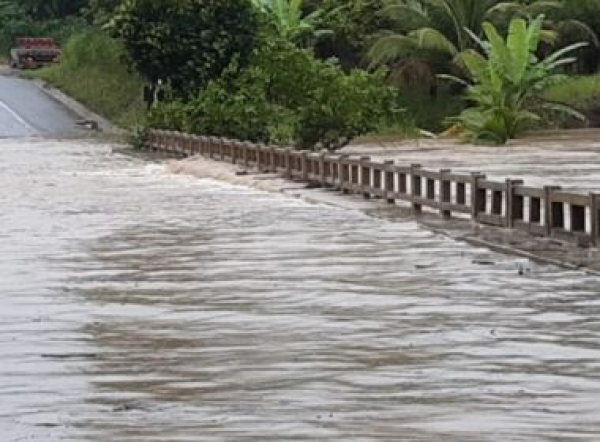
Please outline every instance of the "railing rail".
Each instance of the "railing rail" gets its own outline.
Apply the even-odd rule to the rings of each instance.
[[[417,163],[407,166],[398,165],[391,161],[377,162],[369,158],[327,153],[312,153],[221,138],[190,135],[172,131],[150,130],[148,134],[147,148],[180,157],[200,155],[213,159],[254,168],[260,171],[278,173],[283,177],[339,190],[345,193],[361,194],[365,198],[382,198],[392,205],[398,201],[409,203],[417,214],[425,210],[438,212],[443,217],[447,219],[457,215],[470,218],[475,223],[525,231],[533,235],[554,237],[584,246],[591,245],[600,246],[600,194],[565,191],[558,187],[550,186],[539,188],[525,186],[523,181],[508,179],[502,182],[489,180],[482,173],[462,174],[446,169],[437,171],[426,169]]]

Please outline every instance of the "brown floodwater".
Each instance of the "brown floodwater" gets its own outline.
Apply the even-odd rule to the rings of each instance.
[[[216,181],[172,175],[160,163],[129,157],[100,142],[31,140],[0,140],[0,440],[5,441],[376,441],[596,441],[600,439],[600,279],[474,248],[419,228],[414,222],[389,222],[373,219],[357,211],[315,204]]]

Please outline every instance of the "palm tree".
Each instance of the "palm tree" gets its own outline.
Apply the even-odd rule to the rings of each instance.
[[[305,15],[303,8],[303,0],[252,0],[255,7],[269,17],[279,35],[285,39],[305,46],[309,46],[316,40],[326,35],[332,34],[330,30],[319,29],[322,17],[321,10],[318,9],[311,13]]]
[[[456,66],[463,67],[461,54],[470,49],[480,50],[469,35],[471,33],[479,37],[483,32],[483,23],[490,20],[501,28],[507,26],[511,19],[516,17],[529,18],[536,17],[545,12],[552,12],[562,7],[562,2],[549,0],[521,1],[483,0],[390,0],[380,12],[396,24],[396,29],[383,31],[376,38],[367,55],[372,66],[391,65],[395,76],[405,79],[416,74],[420,80],[433,81],[437,72],[444,69],[454,70],[448,66],[448,61]],[[591,43],[597,45],[598,41],[594,33],[584,24],[575,20],[557,22],[546,21],[540,39],[550,44],[555,44],[570,33],[577,36],[578,40],[585,34]]]

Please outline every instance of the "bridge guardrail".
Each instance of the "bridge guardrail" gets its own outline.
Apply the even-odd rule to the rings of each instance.
[[[148,133],[147,148],[168,154],[182,156],[201,155],[212,159],[255,168],[264,172],[280,173],[285,178],[337,189],[347,194],[360,194],[365,198],[382,198],[391,204],[400,201],[410,204],[416,214],[425,210],[438,212],[443,218],[466,217],[479,224],[521,230],[533,235],[553,237],[582,246],[600,246],[600,194],[569,192],[554,186],[539,188],[525,186],[522,180],[508,179],[502,182],[489,180],[482,173],[460,174],[447,169],[429,171],[418,164],[399,165],[392,161],[376,162],[367,157],[354,157],[343,154],[315,153],[221,138],[190,135],[178,132],[151,129]]]

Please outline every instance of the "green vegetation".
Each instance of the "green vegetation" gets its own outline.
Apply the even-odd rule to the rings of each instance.
[[[358,136],[381,133],[412,136],[423,131],[440,132],[456,121],[469,139],[502,142],[533,128],[553,126],[572,127],[583,112],[591,124],[600,124],[598,65],[600,61],[600,1],[587,0],[213,0],[0,0],[0,44],[6,52],[16,36],[49,36],[57,38],[65,50],[61,64],[35,73],[124,127],[141,124],[211,135],[294,145],[303,149],[339,149]],[[165,101],[154,103],[148,114],[142,101],[142,88],[160,84]]]
[[[110,28],[114,36],[122,40],[129,55],[131,63],[144,77],[153,82],[162,79],[167,80],[175,91],[181,95],[193,95],[210,81],[220,76],[234,57],[242,68],[246,65],[254,44],[255,37],[258,32],[258,21],[256,12],[248,0],[212,0],[208,2],[193,0],[131,0],[122,3],[112,20]]]
[[[485,22],[490,22],[501,28],[506,28],[509,20],[513,17],[527,17],[538,16],[543,13],[552,13],[562,8],[561,3],[542,0],[529,2],[489,0],[394,0],[385,4],[380,13],[388,18],[392,24],[392,30],[382,30],[367,54],[374,66],[389,65],[395,72],[396,78],[417,77],[426,82],[431,83],[435,82],[435,74],[463,68],[462,55],[467,50],[481,50],[472,35],[481,38]],[[574,19],[568,20],[544,20],[544,31],[540,33],[540,38],[551,44],[575,34],[597,46],[597,37],[585,24]]]
[[[25,6],[19,2],[0,2],[0,58],[7,58],[9,51],[14,45],[15,39],[22,36],[41,37],[52,37],[63,44],[69,37],[85,28],[86,24],[82,17],[74,16],[65,16],[61,18],[50,16],[45,20],[41,20],[32,15],[28,14],[24,8]]]
[[[563,56],[587,44],[581,43],[566,47],[540,60],[536,56],[542,35],[543,15],[527,24],[524,19],[512,19],[506,40],[500,35],[495,27],[489,23],[484,23],[483,28],[487,41],[481,41],[473,33],[472,38],[476,40],[484,52],[485,57],[474,51],[465,52],[462,58],[475,84],[468,86],[467,97],[475,105],[465,110],[457,119],[466,130],[467,136],[472,139],[501,143],[518,136],[521,132],[542,121],[541,111],[547,114],[554,112],[565,113],[578,118],[579,114],[572,108],[543,100],[539,95],[548,85],[558,83],[563,76],[554,73],[557,68],[572,63],[577,59]],[[465,83],[460,79],[454,78],[456,82]]]
[[[251,28],[227,26],[227,40],[206,38],[202,40],[205,50],[197,54],[195,62],[205,76],[203,82],[198,82],[198,74],[192,75],[196,80],[183,81],[174,87],[176,101],[161,105],[151,113],[149,122],[153,127],[174,128],[190,132],[267,142],[291,144],[303,149],[323,148],[333,150],[341,148],[357,136],[376,130],[384,122],[392,121],[396,115],[396,91],[386,85],[382,74],[355,69],[347,73],[336,63],[317,59],[312,52],[301,48],[322,32],[317,29],[317,13],[304,15],[299,0],[266,0],[256,4],[251,14],[244,14],[244,23],[263,23],[256,35]],[[223,1],[221,9],[206,11],[205,22],[202,26],[207,35],[222,35],[217,31],[206,33],[206,29],[220,28],[219,16],[228,16],[227,2]],[[254,45],[251,51],[238,49],[235,56],[222,57],[216,64],[210,56],[216,51],[237,40]],[[135,42],[139,40],[137,33],[131,31],[127,20],[115,19],[113,23],[115,33],[124,39],[126,47],[132,48],[130,38]],[[180,78],[161,67],[151,74],[169,79]],[[155,59],[169,59],[171,47],[158,45],[157,50],[162,51]],[[130,13],[145,4],[147,0],[134,0],[128,4]],[[229,9],[240,12],[240,0],[229,0]],[[220,60],[229,58],[227,69],[220,68]],[[137,47],[129,52],[135,59]]]
[[[600,126],[600,75],[584,76],[571,77],[558,84],[552,85],[543,93],[542,98],[550,102],[563,104],[569,106],[586,115],[590,125]],[[581,127],[581,122],[570,118],[558,121],[568,127]]]
[[[211,81],[193,100],[181,101],[160,106],[151,113],[150,122],[154,127],[173,128],[189,132],[266,142],[292,143],[301,148],[311,149],[317,146],[332,150],[341,148],[356,136],[376,130],[383,121],[390,122],[396,115],[396,91],[386,85],[380,74],[374,75],[357,69],[346,75],[339,66],[315,59],[308,51],[296,48],[290,42],[280,41],[275,44],[271,38],[268,44],[261,45],[254,54],[249,67],[241,71],[235,60],[220,79]]]
[[[140,93],[142,89],[143,81],[140,76],[132,72],[125,62],[125,51],[121,43],[112,39],[101,31],[92,29],[74,36],[70,38],[64,48],[61,63],[52,67],[33,72],[31,75],[45,80],[59,88],[72,97],[86,105],[94,111],[123,127],[130,127],[143,123],[144,119],[144,107]]]
[[[252,0],[255,9],[266,15],[269,23],[280,37],[287,40],[307,46],[326,35],[332,34],[329,30],[319,29],[322,18],[323,10],[318,9],[309,14],[304,15],[303,6],[303,0]]]

